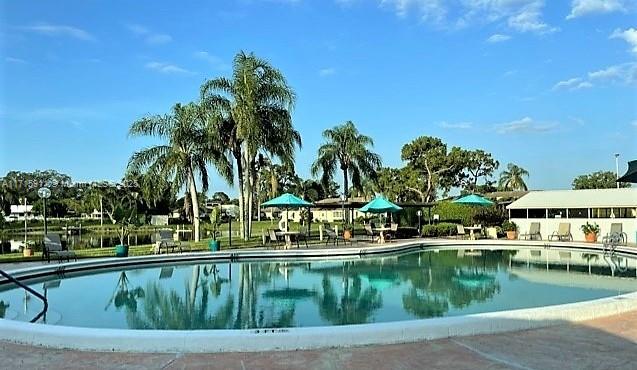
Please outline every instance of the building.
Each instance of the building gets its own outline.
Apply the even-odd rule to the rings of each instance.
[[[547,239],[553,232],[557,231],[559,223],[569,222],[571,226],[571,232],[575,241],[584,241],[585,237],[580,227],[588,222],[595,223],[600,226],[600,238],[608,234],[612,223],[622,223],[622,229],[627,235],[629,243],[637,243],[637,188],[618,189],[557,190],[553,191],[532,191],[507,206],[510,220],[517,224],[520,233],[528,232],[531,222],[540,222],[540,229],[543,239]]]
[[[7,221],[24,220],[25,216],[29,219],[33,219],[34,217],[33,212],[32,214],[33,205],[10,205],[10,214],[5,218]]]

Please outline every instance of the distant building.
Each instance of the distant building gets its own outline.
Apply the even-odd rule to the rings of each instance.
[[[28,220],[34,218],[32,211],[34,205],[10,205],[10,214],[6,218],[7,221],[24,220],[26,216]]]
[[[598,224],[601,228],[598,240],[610,232],[611,224],[622,223],[622,229],[627,235],[629,243],[637,243],[637,188],[617,189],[558,190],[557,190],[553,191],[532,191],[507,206],[510,219],[519,226],[519,233],[527,233],[532,222],[540,222],[542,238],[547,239],[553,232],[557,231],[560,223],[570,223],[573,239],[577,241],[584,241],[585,237],[580,227],[588,222]]]

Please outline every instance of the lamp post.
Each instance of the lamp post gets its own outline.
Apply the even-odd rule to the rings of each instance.
[[[47,187],[43,187],[38,190],[38,195],[43,201],[43,206],[44,226],[44,235],[46,235],[48,230],[47,229],[47,222],[46,203],[46,199],[50,197],[51,193],[50,189],[46,188]]]
[[[345,204],[346,198],[345,193],[342,193],[340,199],[341,197],[342,209],[342,213],[343,231],[344,229],[346,220],[345,215]]]
[[[616,168],[616,179],[619,179],[619,170],[618,159],[620,155],[619,153],[615,153],[614,156],[615,156]],[[616,182],[616,187],[619,188],[620,186],[619,182]]]
[[[422,228],[421,220],[422,214],[422,210],[419,209],[417,212],[418,220],[418,232],[419,236],[422,236],[421,228]]]

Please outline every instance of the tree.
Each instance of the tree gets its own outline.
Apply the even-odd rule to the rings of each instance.
[[[465,169],[467,173],[464,176],[464,187],[471,191],[477,191],[478,182],[480,178],[484,177],[486,178],[490,177],[499,166],[499,162],[493,159],[491,154],[482,150],[476,150],[472,151],[464,151],[465,156],[464,161]]]
[[[348,121],[341,125],[324,131],[323,136],[326,141],[318,150],[318,157],[311,167],[311,172],[314,177],[322,172],[322,177],[321,181],[325,185],[332,181],[334,175],[338,168],[342,171],[343,177],[343,192],[346,198],[348,197],[349,183],[351,177],[353,187],[357,189],[361,189],[362,181],[363,177],[376,178],[376,173],[381,166],[382,162],[380,156],[369,149],[374,145],[372,138],[359,132],[352,121]]]
[[[518,190],[523,191],[529,190],[524,180],[524,177],[529,177],[529,172],[526,170],[510,162],[507,166],[507,170],[502,171],[500,175],[499,184],[500,188],[504,190],[514,191]]]
[[[212,200],[221,204],[229,204],[230,202],[230,197],[224,192],[215,192],[212,196],[211,198]]]
[[[257,187],[257,162],[260,153],[266,152],[270,158],[279,158],[282,163],[294,163],[295,148],[301,146],[301,136],[293,127],[290,113],[295,101],[295,94],[280,71],[267,62],[251,54],[240,52],[234,57],[233,72],[231,79],[221,77],[206,81],[201,88],[202,103],[211,116],[215,117],[211,124],[219,127],[216,131],[219,135],[216,140],[222,142],[236,163],[238,178],[241,231],[245,240],[249,239],[251,234],[254,200]]]
[[[599,171],[589,174],[577,176],[572,183],[572,187],[574,190],[585,189],[608,189],[617,187],[616,174],[611,171]],[[619,183],[621,188],[627,188],[631,185],[627,183]]]
[[[216,133],[206,125],[207,119],[204,111],[195,102],[184,105],[178,104],[174,106],[171,114],[163,115],[148,116],[134,122],[131,126],[129,132],[129,136],[152,136],[161,139],[165,143],[144,149],[133,154],[128,164],[128,171],[137,172],[147,172],[170,180],[176,193],[181,188],[185,185],[190,197],[193,215],[194,240],[199,242],[199,203],[196,180],[196,175],[200,179],[204,193],[208,188],[208,175],[207,164],[212,163],[217,169],[220,174],[228,183],[232,183],[232,165],[223,154],[223,150],[217,146]]]
[[[422,202],[432,202],[436,197],[436,189],[441,188],[447,190],[454,186],[458,185],[461,172],[465,166],[466,155],[462,149],[455,147],[448,151],[447,146],[441,139],[433,137],[423,136],[403,146],[401,153],[401,159],[407,162],[407,169],[405,173],[411,176],[418,174],[420,178],[412,182],[419,183],[422,188],[417,186],[412,187],[412,191],[419,193]]]

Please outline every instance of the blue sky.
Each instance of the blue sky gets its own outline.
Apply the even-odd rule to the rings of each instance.
[[[574,176],[597,170],[614,170],[614,153],[621,153],[621,171],[628,159],[637,159],[637,0],[585,0],[561,1],[519,0],[264,0],[159,2],[155,1],[2,1],[0,12],[0,174],[12,170],[58,169],[81,181],[121,178],[130,155],[152,141],[126,138],[129,124],[143,115],[168,112],[174,103],[195,100],[204,79],[229,74],[232,57],[240,50],[253,51],[282,70],[299,96],[293,122],[303,137],[303,149],[297,154],[297,172],[306,177],[321,140],[321,130],[352,119],[362,132],[373,137],[386,165],[400,166],[400,147],[419,135],[439,136],[451,146],[486,149],[504,164],[512,162],[530,170],[529,186],[536,189],[568,188]],[[212,182],[212,189],[233,192],[215,177]]]

